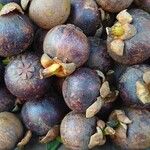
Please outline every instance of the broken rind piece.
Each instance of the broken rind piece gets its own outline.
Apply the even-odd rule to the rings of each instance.
[[[148,71],[143,74],[143,79],[146,84],[150,84],[150,71]]]
[[[49,142],[53,140],[59,135],[60,127],[59,125],[56,125],[50,129],[46,135],[47,136],[42,137],[42,140],[41,138],[40,143],[43,143],[44,144]]]
[[[6,15],[10,13],[11,12],[15,11],[16,10],[21,13],[24,14],[23,10],[22,9],[17,3],[12,2],[10,3],[9,3],[3,6],[0,12],[0,16]]]
[[[137,81],[136,84],[136,92],[137,96],[143,104],[147,104],[150,103],[150,91],[147,85],[146,84],[141,82],[142,81]]]
[[[28,144],[32,136],[32,132],[29,130],[28,130],[25,135],[23,139],[17,144],[17,146],[19,149],[23,149],[24,147],[24,146]]]
[[[110,44],[110,47],[111,51],[115,53],[115,54],[119,56],[123,56],[124,50],[124,45],[125,45],[123,41],[124,40],[119,39],[115,39],[117,40],[113,40]]]
[[[117,20],[122,24],[126,24],[126,23],[130,24],[132,22],[133,18],[127,11],[128,10],[124,10],[120,12],[116,17]]]
[[[90,118],[97,114],[100,110],[104,103],[103,99],[100,97],[97,98],[97,99],[92,105],[87,108],[86,113],[86,118]]]
[[[28,6],[28,5],[31,0],[21,0],[21,5],[24,11],[25,10],[26,10]]]

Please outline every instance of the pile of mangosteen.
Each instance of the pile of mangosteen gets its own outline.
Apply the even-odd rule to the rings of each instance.
[[[117,146],[117,150],[145,150],[150,147],[150,13],[150,0],[0,0],[0,101],[0,150],[26,149],[26,147],[34,138],[38,138],[38,143],[47,144],[47,150],[59,150],[60,144],[50,144],[58,140],[64,146],[66,150],[81,150],[96,149],[100,150],[107,149],[108,144],[110,144],[110,150],[113,150],[114,145]]]

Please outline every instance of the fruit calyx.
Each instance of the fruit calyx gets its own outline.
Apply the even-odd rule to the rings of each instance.
[[[31,1],[32,0],[21,0],[21,5],[24,11],[25,10],[28,8],[29,4]]]
[[[143,104],[149,104],[150,102],[150,71],[148,71],[144,73],[143,76],[143,81],[145,82],[139,81],[137,81],[136,84],[136,92],[137,96]]]
[[[41,62],[42,66],[46,69],[41,70],[40,74],[42,79],[43,78],[49,77],[55,75],[58,77],[63,77],[67,76],[71,74],[75,71],[76,67],[77,66],[73,63],[69,63],[63,62],[57,58],[56,57],[52,59],[53,58],[50,58],[47,54],[43,54],[41,58]]]
[[[3,16],[8,14],[14,11],[18,11],[20,13],[24,14],[23,10],[22,9],[17,3],[12,2],[10,3],[9,3],[3,6],[0,12],[0,16]]]
[[[110,42],[110,47],[111,51],[112,51],[119,56],[123,56],[125,43],[124,42],[124,41],[129,39],[135,36],[137,32],[137,31],[134,25],[131,24],[133,20],[132,16],[126,11],[128,10],[124,10],[122,11],[118,14],[116,18],[118,21],[110,28],[106,28],[106,30],[108,35],[108,39]]]

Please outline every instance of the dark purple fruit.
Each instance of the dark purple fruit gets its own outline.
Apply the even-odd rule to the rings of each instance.
[[[148,108],[150,111],[150,85],[149,78],[150,70],[150,66],[146,65],[137,65],[127,68],[125,72],[120,76],[119,83],[119,87],[120,95],[124,104],[131,107],[131,106],[133,107]]]
[[[148,0],[134,0],[136,5],[148,12],[150,13],[150,1]]]
[[[43,45],[44,39],[48,31],[40,28],[38,29],[37,30],[35,34],[33,44],[33,48],[37,55],[41,56],[43,53]]]
[[[96,0],[96,1],[101,8],[106,11],[111,12],[119,12],[129,7],[133,1],[134,0]]]
[[[121,149],[126,150],[143,150],[150,147],[150,115],[149,111],[137,109],[125,109],[125,113],[130,120],[132,121],[131,123],[127,125],[127,129],[125,134],[123,134],[125,131],[125,127],[124,129],[121,125],[116,128],[116,133],[113,137],[112,135],[111,137],[113,141],[116,145],[120,146]]]
[[[4,85],[2,86],[1,84],[0,91],[0,112],[7,111],[11,111],[15,105],[15,101],[16,99],[8,90]]]
[[[45,135],[54,125],[58,125],[61,121],[63,118],[65,114],[64,111],[64,107],[61,102],[56,99],[49,97],[50,98],[46,97],[48,98],[43,98],[38,101],[37,102],[34,98],[34,101],[29,101],[24,104],[22,110],[21,114],[22,114],[23,121],[27,128],[32,131],[38,135]]]
[[[0,18],[0,56],[7,57],[11,56],[16,55],[26,50],[32,42],[33,41],[34,31],[33,26],[31,22],[27,16],[23,14],[22,10],[21,10],[20,6],[14,3],[10,3],[6,5],[5,5],[1,11]],[[13,10],[9,11],[9,9],[11,9],[14,8]],[[17,11],[14,10],[18,9],[17,10]]]
[[[19,138],[22,138],[23,134],[23,126],[21,122],[13,113],[5,112],[1,112],[0,115],[0,150],[10,150],[14,149],[18,141],[19,142],[21,139]]]
[[[90,53],[87,63],[87,67],[90,67],[88,68],[99,70],[103,72],[106,72],[110,70],[113,64],[113,62],[107,51],[107,47],[106,42],[98,38],[94,37],[90,37],[89,39],[90,47]]]
[[[146,12],[142,10],[138,9],[133,9],[131,10],[130,10],[128,16],[126,11],[120,13],[123,13],[118,15],[120,15],[120,18],[125,18],[123,19],[122,20],[122,24],[121,22],[117,22],[110,30],[111,30],[108,36],[107,42],[108,50],[109,53],[112,58],[119,63],[129,65],[137,64],[142,62],[149,58],[150,56],[150,50],[149,52],[150,46],[150,35],[149,37],[150,31],[150,15]],[[126,24],[123,25],[123,20],[127,19],[125,20],[127,20]],[[115,35],[116,37],[118,39],[115,39]],[[131,15],[129,18],[129,14]],[[124,12],[124,16],[123,14]],[[133,18],[133,22],[132,20]]]
[[[20,0],[0,0],[0,3],[5,4],[12,2],[14,2],[20,4]]]
[[[68,22],[73,24],[77,26],[81,29],[82,29],[85,34],[89,36],[93,36],[96,32],[96,31],[100,26],[101,20],[100,15],[100,11],[99,13],[98,7],[95,1],[93,0],[71,0],[71,12],[70,17],[68,21]]]
[[[86,150],[88,149],[88,145],[90,140],[90,137],[95,133],[96,129],[96,117],[94,117],[87,119],[84,114],[77,113],[73,112],[70,112],[70,113],[66,115],[64,119],[62,120],[61,125],[60,131],[61,133],[61,137],[62,141],[66,148],[73,150]]]
[[[21,99],[27,99],[36,98],[40,97],[46,93],[50,85],[50,83],[48,79],[41,79],[40,76],[40,72],[39,74],[41,67],[39,58],[37,55],[30,53],[27,53],[19,55],[10,62],[6,68],[5,75],[5,82],[7,87],[12,94]]]
[[[90,69],[86,68],[81,68],[76,71],[71,75],[66,78],[63,84],[63,89],[62,87],[63,95],[64,99],[66,103],[70,109],[79,112],[85,112],[88,107],[95,102],[97,98],[99,95],[99,91],[101,86],[101,82],[98,75],[97,76],[96,72]]]

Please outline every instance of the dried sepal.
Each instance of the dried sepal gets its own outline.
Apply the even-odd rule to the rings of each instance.
[[[25,135],[23,139],[17,144],[17,147],[21,149],[26,145],[28,144],[32,136],[32,132],[29,130],[28,130]]]
[[[115,130],[111,127],[108,126],[104,129],[105,135],[114,135],[115,134]]]
[[[23,10],[22,9],[17,3],[12,2],[10,3],[9,3],[3,6],[0,12],[0,16],[6,15],[10,13],[11,12],[15,11],[16,10],[21,13],[24,14]]]
[[[86,109],[86,118],[91,118],[92,117],[99,112],[104,103],[103,99],[100,97],[98,97],[96,101],[90,106]]]
[[[120,39],[116,39],[114,40],[110,43],[110,47],[111,51],[115,53],[115,54],[119,56],[123,56],[124,51],[124,47],[125,45],[123,40]]]
[[[117,20],[122,24],[130,23],[129,24],[132,22],[133,18],[127,11],[128,10],[124,10],[120,12],[116,17]]]
[[[60,126],[58,125],[56,125],[50,129],[46,135],[47,136],[45,136],[40,139],[40,143],[43,143],[44,144],[54,140],[59,134],[60,130]]]
[[[97,123],[97,127],[99,127],[101,129],[105,128],[105,122],[101,120],[98,120]]]
[[[137,81],[136,84],[136,92],[137,96],[143,104],[147,104],[150,103],[150,92],[147,85],[144,83],[140,81]]]
[[[146,84],[150,84],[150,71],[148,71],[143,74],[143,79]]]
[[[119,94],[119,91],[115,90],[116,91],[112,91],[107,95],[109,96],[105,97],[104,102],[110,103],[108,102],[114,102],[117,98]]]
[[[106,80],[104,73],[102,71],[98,70],[96,70],[97,73],[99,77],[101,77],[103,82],[105,82],[105,78]]]
[[[45,68],[46,68],[53,64],[54,63],[53,59],[48,56],[48,55],[44,53],[41,58],[41,65]]]
[[[25,10],[26,10],[29,4],[29,2],[32,0],[21,0],[21,5],[24,11]]]
[[[105,98],[111,93],[108,81],[105,81],[102,85],[100,89],[100,96],[103,98]]]

